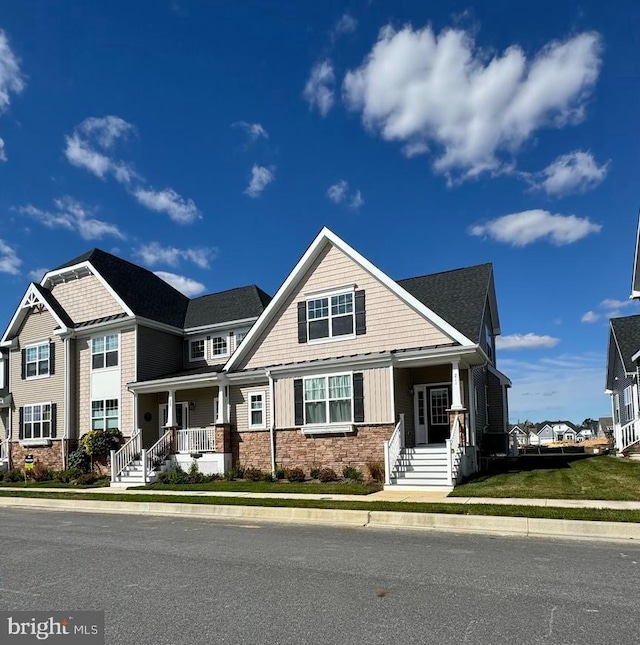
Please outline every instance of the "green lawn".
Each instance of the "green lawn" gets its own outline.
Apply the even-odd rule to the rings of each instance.
[[[195,497],[187,495],[160,497],[152,494],[129,495],[116,493],[112,494],[68,492],[47,492],[43,490],[5,491],[0,490],[0,497],[15,497],[110,501],[119,501],[131,503],[150,502],[160,502],[164,504],[181,503],[218,505],[314,508],[375,511],[396,511],[422,513],[522,517],[556,519],[631,522],[640,522],[640,511],[629,510],[562,508],[531,506],[477,504],[408,503],[402,502],[331,501],[302,499],[296,500],[277,498],[262,499],[227,497]]]
[[[221,480],[202,484],[165,484],[157,483],[145,486],[136,487],[136,489],[184,491],[208,491],[274,493],[301,493],[365,495],[382,489],[381,485],[375,484],[365,484],[353,482],[319,483],[321,482],[305,482],[297,483],[284,481],[268,482],[234,481],[225,481]]]
[[[39,488],[65,488],[76,489],[80,488],[84,489],[89,488],[96,488],[109,486],[109,480],[103,480],[91,485],[82,485],[71,483],[65,483],[57,481],[49,481],[39,482],[27,480],[26,485],[24,481],[14,482],[0,482],[0,488],[5,487],[21,487],[38,489]]]
[[[626,501],[640,501],[640,462],[633,462],[609,456],[599,456],[583,459],[567,460],[544,457],[519,458],[511,468],[507,462],[508,471],[495,474],[484,474],[471,479],[455,488],[450,496],[533,498],[621,500]]]

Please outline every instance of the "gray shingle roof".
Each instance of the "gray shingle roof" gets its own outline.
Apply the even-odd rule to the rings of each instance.
[[[272,298],[256,285],[250,285],[199,297],[189,301],[184,324],[185,329],[248,318],[259,317]]]
[[[56,268],[56,270],[66,268],[87,261],[97,270],[135,315],[180,328],[182,327],[189,299],[170,285],[150,271],[100,249],[95,248],[75,258]]]
[[[482,335],[482,324],[485,305],[492,283],[493,269],[491,263],[401,280],[396,282],[426,306],[458,330],[474,343],[479,343]]]
[[[612,318],[610,321],[626,372],[635,372],[635,366],[631,358],[640,348],[640,315],[634,315],[620,318]]]

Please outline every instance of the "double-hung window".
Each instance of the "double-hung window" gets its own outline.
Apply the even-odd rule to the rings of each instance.
[[[47,342],[26,347],[25,352],[25,374],[27,378],[31,378],[44,376],[48,376],[50,372],[50,344]]]
[[[211,338],[211,352],[213,357],[220,356],[224,356],[228,354],[228,340],[227,336],[219,336]]]
[[[265,428],[265,414],[264,410],[265,406],[265,396],[263,392],[249,393],[249,428]]]
[[[349,292],[306,300],[307,311],[308,339],[313,340],[354,334],[354,292]]]
[[[105,400],[100,400],[92,401],[92,409],[91,430],[106,430],[119,429],[119,403],[118,399],[109,399]]]
[[[23,439],[29,439],[50,438],[52,421],[51,407],[51,403],[43,403],[39,404],[25,405],[22,412],[23,418]]]
[[[630,421],[634,418],[633,405],[632,390],[632,386],[629,386],[624,389],[623,394],[623,401],[626,421]]]
[[[119,340],[118,334],[109,334],[111,335],[100,336],[92,338],[91,342],[92,352],[92,368],[95,369],[109,368],[118,366]]]
[[[189,342],[189,355],[190,361],[200,360],[205,358],[205,339],[199,339],[197,340],[193,340]]]
[[[353,397],[352,378],[351,374],[341,375],[304,378],[304,412],[306,425],[332,423],[351,423],[353,419]]]

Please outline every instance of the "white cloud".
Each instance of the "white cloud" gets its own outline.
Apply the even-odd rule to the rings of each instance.
[[[555,347],[560,341],[560,339],[547,335],[538,335],[530,332],[526,334],[514,334],[506,336],[496,336],[496,348],[503,350],[515,350],[524,349],[547,348]]]
[[[124,235],[116,225],[96,219],[90,209],[84,206],[79,202],[69,197],[53,200],[56,208],[53,212],[42,210],[30,205],[20,207],[19,212],[39,222],[44,226],[51,229],[59,228],[76,232],[83,238],[87,240],[98,239],[108,236],[125,239]]]
[[[163,271],[158,271],[154,273],[163,280],[185,295],[191,297],[199,295],[206,289],[205,285],[187,277]]]
[[[536,176],[530,177],[532,184],[537,188],[552,196],[561,196],[578,192],[584,192],[594,188],[604,180],[608,172],[609,162],[599,166],[590,152],[575,151],[558,158]]]
[[[0,140],[0,162],[4,162],[8,160],[7,159],[5,151],[5,145],[4,141],[1,137]]]
[[[564,418],[576,421],[580,421],[586,417],[598,417],[610,413],[610,401],[604,393],[603,365],[606,363],[604,355],[593,353],[578,354],[572,353],[543,358],[537,361],[525,361],[508,358],[503,358],[500,363],[500,369],[506,373],[514,383],[509,392],[509,410],[511,420],[527,418],[540,421],[546,418]]]
[[[334,204],[343,204],[343,203],[353,210],[358,210],[364,203],[364,199],[359,189],[351,190],[347,181],[345,180],[339,180],[327,189],[327,196]]]
[[[519,148],[543,127],[562,127],[584,119],[586,101],[598,78],[601,64],[601,39],[597,33],[589,32],[579,34],[567,40],[549,42],[532,58],[528,59],[522,49],[516,45],[493,55],[477,46],[471,32],[458,28],[445,30],[436,35],[429,26],[415,30],[409,25],[398,31],[389,25],[380,31],[378,40],[360,66],[345,75],[342,92],[349,108],[360,113],[365,126],[386,140],[410,144],[434,144],[440,152],[434,162],[435,171],[446,174],[450,181],[476,176],[485,171],[500,172],[509,169]]]
[[[554,245],[559,246],[573,243],[592,233],[597,233],[602,229],[601,225],[592,222],[587,218],[581,218],[574,215],[567,215],[553,214],[541,209],[535,209],[503,216],[482,224],[472,226],[469,230],[469,234],[482,237],[487,236],[496,241],[510,244],[514,246],[521,247],[540,240],[547,239]]]
[[[614,310],[624,308],[634,307],[638,305],[637,301],[630,299],[626,300],[608,299],[604,299],[599,305],[602,309],[609,310]]]
[[[47,268],[36,268],[28,272],[28,276],[31,280],[35,282],[40,282],[41,278],[50,270]]]
[[[585,313],[581,318],[581,322],[588,323],[593,323],[599,320],[600,316],[593,311],[591,310]]]
[[[270,168],[254,164],[252,168],[251,178],[248,187],[245,189],[244,193],[250,197],[255,198],[259,197],[268,184],[275,180],[275,168],[271,167]]]
[[[251,141],[254,142],[261,138],[268,139],[269,137],[268,133],[264,127],[259,123],[252,123],[244,121],[239,121],[232,124],[232,127],[239,128],[243,130]]]
[[[18,94],[23,91],[25,84],[20,68],[19,63],[10,46],[9,41],[4,31],[0,29],[0,113],[6,111],[10,104],[11,94]]]
[[[321,115],[325,117],[334,105],[334,95],[335,75],[332,63],[327,59],[316,64],[312,69],[303,92],[303,96],[307,101],[312,109],[317,108]]]
[[[429,146],[421,141],[413,141],[403,146],[402,151],[407,158],[411,158],[417,156],[427,154],[429,151]]]
[[[347,13],[344,13],[335,24],[331,32],[331,37],[334,41],[338,36],[353,33],[357,29],[358,21],[353,17]]]
[[[158,191],[148,188],[139,187],[132,192],[134,196],[140,204],[153,211],[167,214],[172,220],[180,224],[190,224],[202,216],[192,199],[185,199],[174,190],[172,188],[168,188]]]
[[[0,239],[0,272],[15,275],[19,274],[19,271],[22,261],[17,255],[17,254],[7,243]],[[0,37],[3,35],[0,31]]]
[[[203,269],[210,269],[210,263],[217,255],[217,249],[211,248],[196,248],[180,249],[170,246],[166,247],[157,242],[151,242],[151,243],[143,245],[136,250],[136,254],[142,259],[145,264],[152,266],[159,264],[166,264],[172,266],[178,266],[182,260],[189,260],[198,266]]]
[[[81,122],[74,130],[72,134],[65,137],[66,146],[64,152],[67,159],[72,165],[87,170],[103,180],[108,174],[112,174],[119,183],[129,184],[137,175],[130,165],[120,160],[113,158],[110,154],[117,141],[125,138],[135,131],[134,126],[123,119],[113,115],[102,117],[90,117]]]

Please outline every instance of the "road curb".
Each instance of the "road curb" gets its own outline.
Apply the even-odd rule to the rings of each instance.
[[[640,540],[640,523],[550,519],[499,516],[463,515],[449,514],[307,508],[149,502],[134,502],[0,497],[0,508],[19,508],[36,510],[157,516],[162,517],[183,517],[199,519],[218,519],[253,520],[307,524],[317,524],[386,529],[404,529],[483,534],[586,540],[619,541]]]

